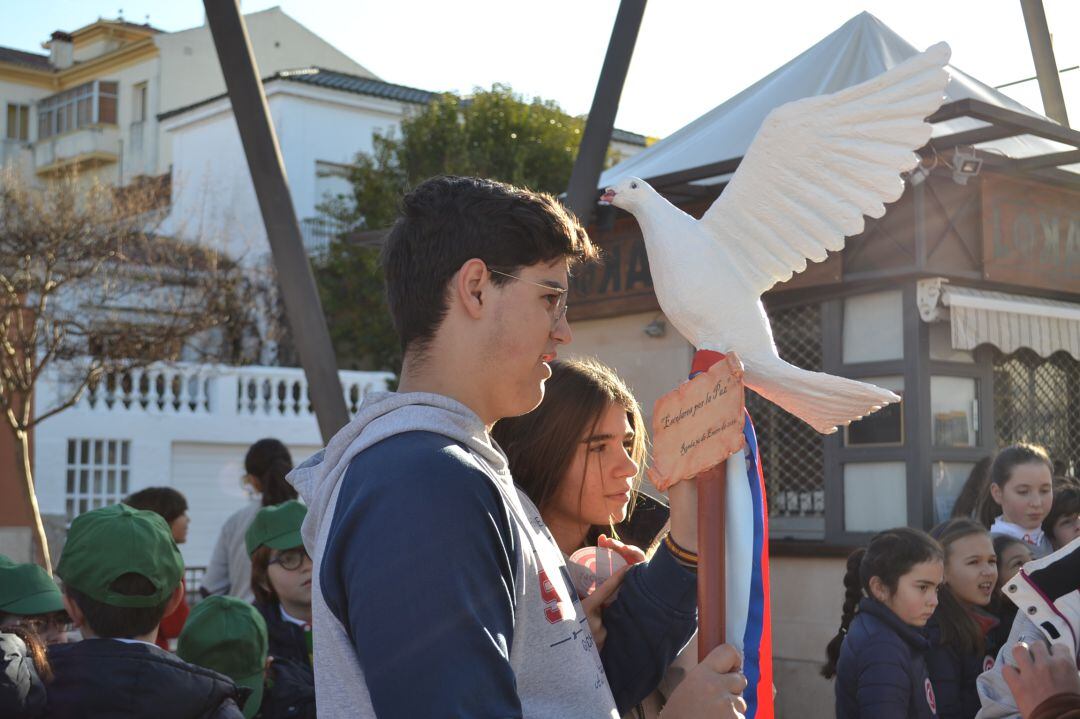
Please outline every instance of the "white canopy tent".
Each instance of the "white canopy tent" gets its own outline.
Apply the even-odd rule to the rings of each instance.
[[[728,180],[738,161],[745,153],[766,115],[774,108],[796,99],[838,91],[869,79],[915,55],[920,51],[868,12],[861,13],[791,61],[671,135],[602,173],[599,187],[607,187],[630,175],[652,181],[715,165],[714,171],[683,180],[699,185],[715,185]],[[950,65],[951,80],[946,90],[946,104],[963,100],[973,100],[1017,113],[1047,124],[1054,122]],[[1075,146],[1028,134],[1003,137],[973,145],[976,149],[1017,159],[1075,150]],[[991,123],[969,117],[954,117],[934,124],[933,138],[940,138],[989,127]],[[1080,180],[1080,163],[1066,167]]]

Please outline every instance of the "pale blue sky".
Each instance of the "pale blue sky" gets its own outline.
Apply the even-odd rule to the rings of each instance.
[[[1035,74],[1018,0],[753,0],[652,0],[647,8],[616,124],[627,130],[661,136],[678,129],[809,47],[862,10],[868,10],[919,48],[944,39],[953,46],[953,64],[992,86]],[[393,0],[244,0],[245,13],[280,4],[284,11],[386,80],[430,90],[467,91],[504,81],[523,93],[557,100],[569,113],[587,112],[618,5],[617,0]],[[203,5],[196,0],[0,0],[0,45],[41,52],[40,44],[56,29],[73,30],[103,16],[145,22],[173,32],[203,23]],[[1080,1],[1044,0],[1060,68],[1080,64]],[[1074,126],[1080,122],[1080,70],[1062,75]],[[1020,101],[1042,111],[1037,88],[1034,82],[1009,90]]]

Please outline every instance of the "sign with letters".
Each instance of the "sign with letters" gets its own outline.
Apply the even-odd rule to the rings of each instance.
[[[982,182],[983,276],[988,280],[1058,291],[1080,293],[1080,193],[1032,181],[990,175]]]
[[[658,399],[654,407],[652,427],[653,449],[653,462],[648,472],[650,480],[662,491],[678,481],[692,478],[724,461],[744,446],[744,396],[742,364],[734,353],[727,353],[725,359]]]

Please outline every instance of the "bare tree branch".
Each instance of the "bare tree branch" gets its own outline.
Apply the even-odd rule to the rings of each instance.
[[[161,200],[169,195],[159,181],[139,182],[120,189],[83,181],[73,175],[55,180],[44,187],[33,187],[11,171],[0,174],[0,408],[15,439],[24,438],[34,426],[76,405],[88,391],[104,382],[117,387],[134,368],[195,357],[224,361],[237,360],[236,345],[214,339],[256,320],[246,307],[249,282],[240,264],[198,243],[173,239],[157,232],[165,215]],[[56,395],[35,414],[32,399],[40,381],[52,370],[58,378]],[[32,509],[37,507],[28,463],[22,463],[28,503]],[[43,557],[47,554],[43,532],[37,534]]]

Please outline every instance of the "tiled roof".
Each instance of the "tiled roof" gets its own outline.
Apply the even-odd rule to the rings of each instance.
[[[643,147],[647,146],[647,136],[615,128],[612,131],[611,140],[614,142],[619,142],[627,144],[637,145]]]
[[[438,93],[386,82],[380,80],[314,67],[280,71],[263,80],[264,84],[277,80],[281,80],[346,92],[417,104],[428,104],[437,97]],[[613,141],[642,146],[647,145],[646,136],[614,128],[612,135]],[[163,120],[189,111],[218,100],[226,96],[222,94],[160,114],[157,119]]]
[[[436,97],[436,93],[359,76],[318,68],[307,68],[307,69],[283,71],[278,73],[273,77],[290,81],[349,92],[416,104],[426,104]]]
[[[54,69],[50,62],[49,56],[24,51],[5,47],[0,47],[0,62],[5,62],[47,71],[50,71]]]

